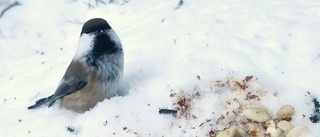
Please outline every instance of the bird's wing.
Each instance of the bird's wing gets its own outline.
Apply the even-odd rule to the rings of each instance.
[[[88,76],[86,70],[88,70],[84,68],[84,63],[82,62],[76,61],[72,61],[67,69],[65,74],[59,84],[54,94],[46,98],[43,98],[37,101],[36,101],[35,105],[28,107],[28,109],[33,109],[38,107],[49,102],[49,107],[53,105],[55,101],[63,97],[64,96],[68,95],[80,90],[87,85],[87,78]]]
[[[65,76],[61,81],[57,89],[54,94],[46,98],[43,98],[37,101],[36,102],[35,104],[27,108],[29,109],[33,109],[45,104],[49,102],[49,106],[47,107],[51,107],[57,99],[59,99],[66,95],[68,95],[80,90],[84,87],[85,87],[87,82],[79,78],[73,77],[69,77]]]
[[[87,82],[78,77],[71,77],[65,76],[61,81],[56,91],[53,96],[50,100],[49,103],[49,107],[53,105],[56,100],[61,98],[66,95],[68,95],[80,90],[81,89],[85,86]]]

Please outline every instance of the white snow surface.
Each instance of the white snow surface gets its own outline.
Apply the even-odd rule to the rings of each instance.
[[[240,81],[251,74],[254,78],[249,89],[253,91],[261,90],[268,93],[260,96],[261,100],[257,102],[267,108],[273,118],[281,105],[290,104],[295,108],[296,113],[292,118],[292,124],[306,126],[310,132],[310,136],[315,137],[320,135],[320,125],[316,123],[310,123],[309,117],[314,107],[311,101],[312,96],[320,98],[320,9],[320,1],[316,0],[278,0],[260,1],[252,0],[242,1],[220,0],[205,0],[199,1],[185,0],[181,7],[177,8],[178,0],[132,0],[126,3],[121,1],[110,4],[97,4],[89,0],[58,0],[52,1],[20,0],[21,5],[11,8],[0,19],[0,108],[1,112],[0,137],[9,137],[43,136],[50,137],[77,136],[113,136],[128,137],[132,136],[181,137],[207,136],[211,130],[220,130],[224,127],[211,126],[205,121],[210,119],[214,122],[227,111],[220,105],[223,99],[238,96],[227,88],[211,87],[213,81],[226,81],[231,78]],[[119,37],[123,45],[125,56],[125,62],[124,81],[118,96],[105,100],[89,111],[82,114],[78,114],[60,107],[58,101],[50,108],[43,106],[33,110],[27,110],[28,106],[33,105],[36,100],[51,95],[55,90],[77,48],[82,24],[89,19],[97,17],[106,19]],[[200,94],[200,98],[193,99],[188,113],[198,118],[175,117],[170,115],[161,115],[157,112],[162,108],[175,109],[170,93],[179,93],[182,89],[188,96],[196,92]],[[86,3],[90,2],[95,7],[90,9]],[[277,96],[270,95],[275,91],[279,92]],[[73,132],[67,131],[68,127],[75,130]],[[0,5],[2,9],[7,5]]]

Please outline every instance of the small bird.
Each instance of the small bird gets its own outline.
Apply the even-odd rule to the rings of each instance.
[[[107,98],[115,96],[123,77],[124,61],[124,55],[121,43],[117,35],[107,22],[107,21],[101,18],[94,18],[89,20],[83,25],[77,50],[73,59],[67,69],[54,94],[46,98],[43,98],[39,100],[33,105],[27,108],[29,109],[33,109],[45,104],[49,103],[48,107],[50,107],[54,104],[56,100],[61,99],[60,105],[75,112],[82,113],[92,108],[99,102]]]

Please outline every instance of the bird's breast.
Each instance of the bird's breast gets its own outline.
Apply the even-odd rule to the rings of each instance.
[[[64,96],[61,100],[60,104],[64,107],[72,110],[79,113],[82,113],[89,109],[94,107],[97,103],[101,101],[105,98],[103,93],[104,89],[103,85],[100,84],[88,83],[87,86],[80,90],[76,92],[69,95]]]

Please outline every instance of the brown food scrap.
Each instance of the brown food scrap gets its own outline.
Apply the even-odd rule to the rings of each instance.
[[[271,137],[271,134],[270,133],[266,133],[265,132],[264,137]]]
[[[177,95],[176,93],[172,93],[171,92],[170,97],[173,97]]]
[[[250,81],[253,77],[254,76],[246,76],[244,80],[242,81],[246,82]]]
[[[185,101],[187,100],[183,99],[178,102],[176,103],[180,106],[184,106],[185,105]]]
[[[197,119],[197,116],[193,115],[192,116],[193,119]]]
[[[179,100],[180,101],[176,103],[181,107],[184,107],[186,110],[191,107],[191,104],[188,102],[192,102],[191,101],[190,97],[189,99],[184,99],[186,98]]]
[[[187,109],[191,107],[191,104],[190,103],[186,103],[184,106],[186,110]]]
[[[248,135],[249,134],[251,136],[257,137],[255,136],[257,136],[257,132],[255,131],[249,131]]]
[[[171,92],[170,97],[173,97],[177,95],[177,93],[172,93]]]
[[[224,87],[225,85],[225,83],[220,80],[219,80],[212,82],[212,84],[210,85],[217,87]]]
[[[236,81],[235,80],[236,85],[240,87],[243,85],[239,82],[237,81]]]
[[[208,135],[210,136],[208,137],[216,137],[217,136],[217,132],[211,131],[210,131]]]
[[[240,88],[244,90],[246,87],[243,83],[243,86],[240,82],[236,81],[235,80],[236,85],[240,87]]]
[[[281,119],[282,120],[284,120],[289,122],[293,119],[290,117],[286,117]]]
[[[217,119],[216,124],[217,124],[221,121],[222,121],[226,118],[224,117],[226,116],[222,115]]]
[[[277,97],[278,95],[278,91],[275,91],[273,94],[273,96]]]
[[[221,115],[220,118],[217,119],[222,121],[223,119],[224,121],[225,116],[223,115]]]
[[[255,95],[247,95],[245,100],[247,100],[259,98],[259,96]]]
[[[198,75],[195,77],[199,80],[201,80],[200,76]]]

